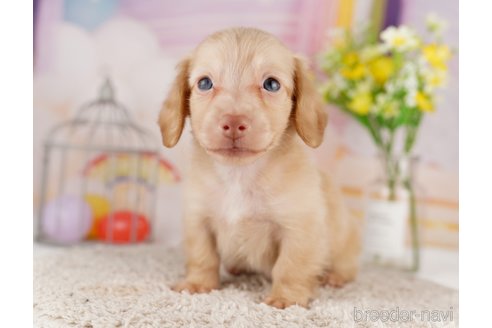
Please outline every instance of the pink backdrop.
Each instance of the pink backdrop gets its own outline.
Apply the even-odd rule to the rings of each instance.
[[[368,21],[373,4],[372,0],[285,0],[281,1],[263,0],[162,1],[110,0],[97,2],[77,0],[38,0],[35,40],[34,115],[35,120],[34,139],[35,208],[38,204],[41,150],[42,141],[48,130],[56,123],[69,118],[81,104],[95,95],[103,76],[108,75],[114,80],[119,100],[125,103],[139,123],[149,128],[159,139],[159,132],[155,123],[160,104],[174,75],[174,67],[180,57],[187,53],[208,34],[221,28],[240,25],[257,27],[275,34],[294,50],[311,58],[316,64],[316,54],[325,47],[327,31],[336,26],[358,26]],[[454,56],[448,89],[442,93],[437,112],[425,118],[416,148],[422,159],[418,172],[420,189],[419,205],[422,211],[419,219],[424,229],[424,241],[429,245],[455,248],[458,244],[458,61]],[[361,196],[365,186],[373,179],[377,168],[375,149],[365,131],[338,110],[330,107],[330,123],[324,144],[314,153],[321,167],[335,175],[343,188],[349,204],[356,215],[363,217]],[[458,0],[403,0],[401,4],[401,21],[422,31],[426,13],[434,12],[450,21],[446,38],[454,47],[458,48]],[[162,185],[160,191],[157,232],[159,241],[176,245],[180,240],[180,185]],[[163,155],[180,169],[184,165],[189,134],[185,134],[184,140],[173,150],[162,149]]]

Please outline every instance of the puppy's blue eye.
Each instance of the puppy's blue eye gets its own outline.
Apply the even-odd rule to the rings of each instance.
[[[271,78],[268,78],[264,81],[263,86],[264,89],[271,92],[275,92],[279,90],[280,88],[280,84],[276,79],[269,77]]]
[[[213,86],[213,84],[210,78],[206,77],[202,77],[198,82],[197,85],[200,90],[205,91],[210,90]]]

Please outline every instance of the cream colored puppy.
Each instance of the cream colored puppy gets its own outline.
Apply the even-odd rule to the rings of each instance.
[[[341,285],[355,278],[359,251],[359,237],[356,222],[347,213],[340,195],[327,176],[317,170],[305,152],[302,141],[313,148],[322,142],[327,116],[304,63],[270,34],[252,28],[234,28],[215,33],[200,44],[191,55],[180,63],[179,72],[160,113],[159,122],[165,146],[172,147],[179,141],[186,119],[189,115],[194,138],[191,164],[186,187],[184,225],[187,262],[185,279],[173,287],[175,291],[206,292],[220,287],[219,268],[221,261],[231,273],[252,272],[262,273],[272,279],[272,289],[265,302],[280,309],[295,304],[307,306],[319,284]]]

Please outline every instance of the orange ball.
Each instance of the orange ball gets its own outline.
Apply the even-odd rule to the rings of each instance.
[[[128,243],[132,242],[132,222],[135,215],[135,241],[138,242],[144,241],[148,236],[150,231],[150,223],[144,215],[128,211],[117,211],[104,217],[98,222],[97,229],[97,235],[98,239],[109,242],[118,243]]]

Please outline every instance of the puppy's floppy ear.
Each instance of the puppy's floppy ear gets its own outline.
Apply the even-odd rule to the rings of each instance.
[[[324,131],[327,124],[327,114],[324,108],[321,96],[316,89],[313,80],[303,59],[295,56],[294,86],[293,101],[293,117],[295,126],[298,134],[308,146],[315,148],[319,146],[323,141]]]
[[[184,59],[178,64],[177,68],[178,72],[160,112],[158,122],[161,131],[163,143],[166,147],[172,147],[176,145],[183,131],[186,116],[189,115],[189,99],[191,90],[188,83],[190,60],[188,59]]]

